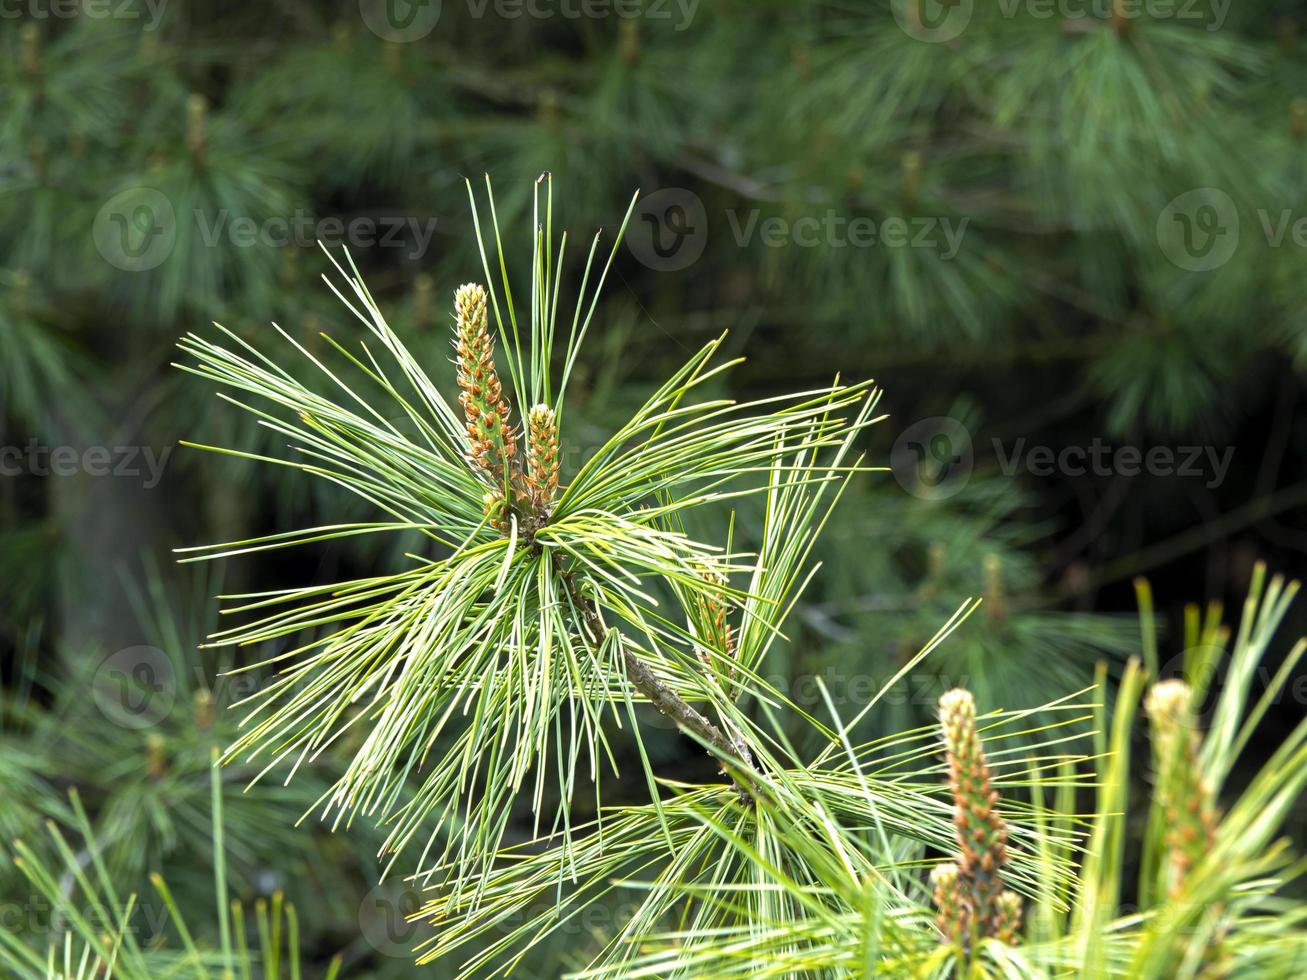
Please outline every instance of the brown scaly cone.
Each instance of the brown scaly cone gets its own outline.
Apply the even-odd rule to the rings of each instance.
[[[507,487],[512,463],[516,453],[516,438],[510,423],[509,410],[494,363],[493,342],[488,329],[487,294],[482,286],[470,283],[459,287],[455,294],[457,382],[461,390],[460,403],[464,411],[466,431],[470,445],[469,453],[473,464],[487,471],[496,486]]]
[[[1005,888],[1001,873],[1007,863],[1008,827],[995,808],[1000,796],[994,789],[975,722],[975,699],[967,690],[953,689],[940,698],[940,724],[950,772],[949,783],[953,795],[955,832],[960,851],[957,867],[965,916],[943,932],[950,942],[954,933],[965,935],[964,949],[970,949],[979,938],[992,937],[1014,944],[1020,921],[1020,897]]]
[[[528,440],[526,482],[528,496],[538,519],[548,517],[558,486],[559,464],[558,428],[554,410],[544,405],[535,405],[528,414]]]

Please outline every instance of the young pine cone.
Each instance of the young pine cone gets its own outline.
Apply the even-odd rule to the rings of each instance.
[[[547,514],[558,488],[559,460],[558,428],[554,410],[544,405],[536,405],[530,411],[528,417],[528,441],[526,482],[529,499],[538,516]]]
[[[1182,680],[1165,680],[1154,685],[1146,698],[1145,708],[1153,728],[1153,742],[1159,794],[1166,816],[1167,875],[1170,892],[1174,897],[1182,891],[1191,868],[1202,859],[1215,842],[1217,813],[1211,789],[1203,778],[1199,754],[1201,742],[1192,703],[1192,688]]]
[[[954,800],[955,832],[960,851],[957,867],[968,915],[967,931],[973,939],[995,937],[1014,942],[1020,921],[1020,897],[1004,887],[1001,873],[1007,863],[1008,827],[995,808],[1000,796],[992,787],[990,774],[976,726],[974,697],[967,690],[953,689],[940,698],[940,724],[950,772],[949,783]]]
[[[494,363],[493,342],[488,329],[487,296],[484,288],[476,284],[467,284],[456,290],[455,299],[457,381],[461,390],[460,403],[463,407],[471,458],[474,464],[486,470],[498,486],[505,486],[516,451],[516,437],[511,426],[508,407]]]

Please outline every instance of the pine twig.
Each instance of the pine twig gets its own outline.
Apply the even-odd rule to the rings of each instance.
[[[656,676],[646,663],[622,644],[623,665],[628,680],[659,712],[683,729],[692,733],[708,744],[734,782],[742,800],[757,796],[760,790],[760,776],[747,745],[741,740],[733,740]],[[591,640],[596,646],[601,643],[606,630],[592,601],[581,595],[571,574],[560,570],[573,605],[580,612]]]

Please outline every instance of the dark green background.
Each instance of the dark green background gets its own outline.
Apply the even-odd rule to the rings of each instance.
[[[845,699],[865,698],[970,595],[987,603],[870,723],[883,729],[924,721],[947,686],[970,685],[984,707],[1031,705],[1089,684],[1097,660],[1117,668],[1138,646],[1131,578],[1148,575],[1170,634],[1163,659],[1180,655],[1183,603],[1239,598],[1257,559],[1293,575],[1307,546],[1302,370],[1307,346],[1307,214],[1307,17],[1296,4],[1245,0],[1237,5],[1091,2],[642,3],[228,4],[115,0],[96,17],[26,0],[0,16],[0,425],[7,469],[0,479],[0,656],[5,684],[0,832],[24,835],[77,784],[129,877],[162,867],[180,894],[206,895],[207,745],[236,720],[204,706],[238,697],[195,646],[213,623],[213,591],[325,581],[400,562],[403,548],[344,544],[205,574],[172,564],[171,548],[366,515],[366,508],[289,471],[177,447],[180,438],[276,455],[277,441],[169,364],[176,336],[218,321],[273,352],[272,320],[312,349],[357,333],[319,276],[329,268],[314,239],[347,244],[392,324],[453,392],[447,319],[454,287],[480,275],[464,180],[489,174],[519,274],[529,258],[531,188],[543,170],[553,173],[556,231],[568,230],[572,296],[589,235],[615,232],[637,187],[642,192],[582,360],[575,429],[562,434],[566,465],[574,467],[646,390],[719,331],[747,362],[731,375],[728,392],[744,396],[824,384],[836,373],[880,380],[887,414],[864,448],[887,471],[856,480],[819,549],[823,565],[771,669],[801,703],[816,702],[818,673]],[[370,838],[290,829],[326,777],[311,774],[285,791],[274,780],[231,807],[235,869],[247,897],[283,885],[300,906],[309,944],[380,975],[406,967],[358,932],[373,869]],[[145,644],[172,664],[171,711],[146,729],[115,724],[89,695],[107,658]],[[1026,454],[1098,446],[1203,460],[1233,452],[1227,472],[1139,472],[1119,463],[1085,475]],[[658,764],[691,777],[709,767],[669,732]],[[1297,697],[1268,719],[1267,737],[1303,714]],[[951,467],[919,472],[914,443]],[[963,229],[954,255],[945,247],[944,229]],[[102,474],[104,453],[130,472]]]

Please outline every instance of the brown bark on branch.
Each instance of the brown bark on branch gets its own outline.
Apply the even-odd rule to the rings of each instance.
[[[709,746],[735,784],[743,799],[757,795],[760,789],[759,776],[748,747],[742,740],[731,738],[660,679],[645,662],[621,644],[623,664],[627,679],[659,712],[685,730],[697,736]],[[570,573],[561,572],[572,602],[584,619],[587,631],[596,647],[603,642],[605,630],[592,601],[581,595]]]

